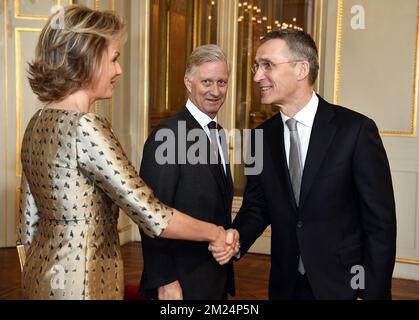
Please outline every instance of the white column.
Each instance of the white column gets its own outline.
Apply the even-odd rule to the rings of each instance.
[[[139,170],[141,161],[143,146],[148,136],[149,114],[149,75],[150,27],[151,7],[150,0],[143,0],[141,1],[129,1],[124,10],[128,21],[128,40],[124,47],[126,54],[124,63],[126,67],[124,77],[126,85],[122,91],[126,105],[123,110],[121,125],[126,129],[121,128],[123,133],[128,156],[137,170]],[[136,241],[140,240],[138,226],[131,222],[131,220],[122,213],[119,223],[120,229],[131,224],[131,229],[120,234],[121,244],[132,241]]]
[[[227,131],[235,127],[235,116],[236,94],[237,90],[236,86],[237,82],[236,80],[237,74],[237,51],[238,27],[237,23],[238,13],[238,0],[218,0],[218,22],[217,20],[218,28],[217,41],[219,46],[223,49],[227,56],[230,63],[230,70],[231,70],[229,82],[229,88],[225,104],[218,114],[218,117],[221,124]]]

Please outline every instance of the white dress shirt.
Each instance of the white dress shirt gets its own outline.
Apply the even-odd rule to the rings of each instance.
[[[204,113],[196,106],[194,104],[189,98],[186,104],[186,107],[195,119],[203,129],[211,142],[210,131],[208,127],[208,124],[212,121],[216,122],[218,125],[217,118],[216,116],[213,120],[208,115]],[[226,165],[225,163],[223,151],[220,144],[220,139],[218,129],[216,133],[217,135],[217,143],[219,151],[220,156],[224,170],[225,175],[226,173]]]
[[[297,121],[297,129],[300,141],[301,153],[301,162],[303,166],[302,170],[304,167],[309,145],[312,128],[315,116],[318,108],[319,100],[314,91],[312,97],[307,105],[302,108],[293,118]],[[290,132],[288,127],[285,122],[290,118],[281,112],[282,120],[284,124],[284,142],[286,154],[287,161],[288,167],[289,165],[290,141]]]

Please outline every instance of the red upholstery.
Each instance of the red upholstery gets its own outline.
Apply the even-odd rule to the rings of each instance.
[[[125,289],[124,300],[151,300],[140,293],[138,291],[138,285],[134,285],[128,284],[126,286],[125,284]]]

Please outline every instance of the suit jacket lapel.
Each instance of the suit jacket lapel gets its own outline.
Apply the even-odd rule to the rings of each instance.
[[[219,134],[221,139],[220,143],[223,154],[224,160],[225,160],[226,168],[225,176],[222,177],[225,183],[226,189],[226,194],[224,197],[225,206],[227,215],[227,225],[231,224],[231,216],[232,204],[232,200],[234,196],[234,186],[231,172],[229,162],[228,146],[228,142],[226,137],[226,133],[223,128],[219,125],[220,131],[219,129]],[[224,172],[221,173],[224,175]]]
[[[294,195],[288,169],[286,156],[284,142],[284,128],[282,120],[280,113],[275,116],[276,117],[275,121],[273,125],[267,132],[267,146],[269,147],[269,151],[272,157],[274,167],[278,175],[280,182],[285,189],[288,195],[288,199],[293,208],[297,209]]]
[[[229,164],[226,164],[226,173],[227,189],[227,193],[225,197],[224,198],[227,215],[227,223],[231,225],[231,218],[232,204],[232,200],[234,196],[234,185]]]
[[[227,162],[226,167],[226,171],[227,189],[228,193],[234,193],[234,185],[230,168],[230,166]]]
[[[331,144],[336,132],[336,127],[333,123],[332,120],[334,116],[334,112],[333,107],[320,97],[319,98],[319,104],[313,125],[312,131],[311,133],[309,146],[304,167],[300,197],[300,208],[302,208],[312,185],[315,177]]]
[[[227,191],[228,193],[233,192],[234,187],[230,168],[229,162],[228,143],[225,130],[220,126],[219,125],[220,144],[223,154],[224,159],[226,166],[225,179]]]

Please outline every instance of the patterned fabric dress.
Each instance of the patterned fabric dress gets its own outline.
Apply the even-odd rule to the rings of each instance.
[[[150,236],[157,236],[164,230],[173,214],[172,209],[159,202],[137,174],[112,132],[109,123],[95,114],[51,109],[45,109],[37,112],[30,121],[23,138],[21,158],[23,167],[20,214],[19,233],[21,242],[29,246],[26,262],[23,269],[22,284],[25,297],[31,299],[122,299],[124,292],[123,266],[117,229],[119,206]]]

